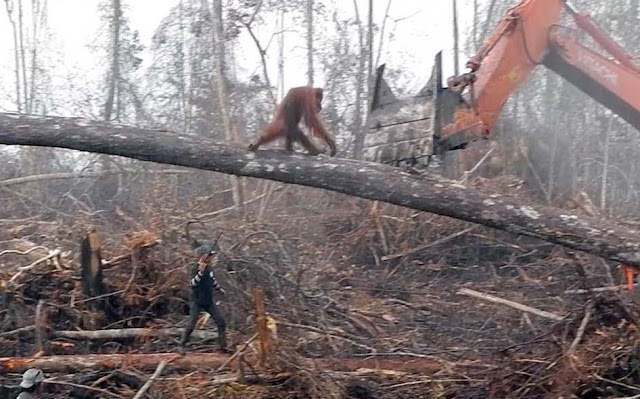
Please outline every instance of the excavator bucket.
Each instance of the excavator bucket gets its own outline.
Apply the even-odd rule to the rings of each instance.
[[[436,55],[431,78],[416,96],[398,99],[393,93],[383,77],[385,65],[381,65],[377,71],[369,121],[364,141],[363,154],[365,160],[395,165],[427,166],[433,155],[438,155],[447,151],[464,148],[468,140],[458,143],[455,135],[442,139],[442,127],[453,122],[455,111],[461,107],[468,108],[461,95],[442,86],[442,52]]]

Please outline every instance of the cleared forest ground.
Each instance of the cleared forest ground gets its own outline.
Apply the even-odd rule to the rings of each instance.
[[[76,217],[71,226],[51,218],[4,221],[0,246],[0,274],[3,309],[0,313],[0,375],[5,393],[14,392],[22,369],[41,364],[49,380],[47,394],[80,398],[133,397],[163,359],[167,365],[147,390],[156,398],[208,397],[236,398],[550,398],[567,397],[590,398],[628,397],[638,394],[638,332],[633,295],[623,290],[594,291],[590,288],[620,285],[622,280],[615,264],[528,238],[519,237],[443,217],[299,187],[270,187],[270,203],[257,201],[247,206],[245,219],[232,212],[214,213],[221,207],[195,198],[171,209],[149,196],[139,210]],[[212,212],[204,226],[194,227],[194,236],[211,237],[223,230],[221,262],[215,274],[228,294],[218,298],[228,325],[231,351],[240,350],[241,355],[224,365],[227,356],[215,353],[215,328],[209,319],[195,334],[186,357],[176,356],[179,335],[170,331],[186,325],[188,289],[186,267],[194,260],[183,233],[188,218]],[[101,238],[106,296],[91,299],[83,293],[79,265],[80,239],[93,228]],[[260,364],[258,340],[244,345],[256,333],[252,290],[257,287],[263,291],[273,347],[268,364]],[[520,181],[509,178],[473,181],[484,188],[507,191],[525,201],[537,201]],[[501,298],[551,314],[551,318],[464,294],[469,290]],[[123,336],[70,338],[66,331],[119,330]],[[50,356],[64,356],[65,370],[46,364]],[[38,301],[43,300],[41,328],[35,327]],[[32,264],[58,249],[60,256],[44,262]],[[38,349],[37,330],[43,338]],[[90,354],[104,355],[91,361]]]

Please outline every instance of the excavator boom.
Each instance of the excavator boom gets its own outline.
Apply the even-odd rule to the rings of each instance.
[[[544,65],[558,74],[619,116],[640,131],[640,73],[636,68],[612,61],[580,44],[567,28],[561,27],[554,27],[550,34],[550,50],[544,60]]]
[[[382,77],[383,67],[378,70],[368,134],[365,138],[365,159],[392,163],[406,160],[423,158],[453,150],[464,148],[473,141],[490,138],[495,123],[506,101],[541,63],[579,88],[587,94],[640,130],[640,69],[635,65],[631,56],[596,24],[588,15],[581,13],[566,0],[523,0],[509,10],[480,49],[467,63],[468,72],[447,79],[448,87],[442,87],[441,54],[437,55],[433,73],[429,82],[416,97],[396,99]],[[578,42],[575,30],[558,25],[563,10],[567,10],[576,22],[577,27],[591,36],[611,57],[603,56]]]

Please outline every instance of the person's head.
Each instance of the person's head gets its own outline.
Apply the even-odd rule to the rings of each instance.
[[[216,251],[212,250],[211,246],[207,245],[202,245],[195,249],[195,253],[198,258],[199,262],[209,263]]]
[[[19,386],[25,391],[30,392],[40,392],[42,389],[42,383],[44,380],[44,374],[42,370],[33,368],[26,371],[23,375],[22,381]]]

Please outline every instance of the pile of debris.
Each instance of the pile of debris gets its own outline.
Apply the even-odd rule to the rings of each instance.
[[[228,293],[219,303],[228,325],[231,354],[218,354],[212,322],[202,317],[186,357],[175,353],[188,310],[187,269],[195,260],[183,237],[159,233],[177,230],[171,226],[125,233],[111,226],[99,225],[94,233],[84,222],[68,229],[51,222],[39,229],[48,233],[0,243],[0,296],[4,309],[0,314],[0,371],[5,397],[14,395],[23,370],[40,366],[48,377],[47,393],[78,398],[144,397],[144,391],[160,397],[273,398],[487,398],[599,398],[636,395],[638,382],[637,320],[628,294],[618,288],[611,264],[531,239],[518,238],[456,220],[324,193],[323,203],[335,203],[331,214],[320,215],[303,209],[287,224],[267,218],[256,224],[230,217],[209,223],[209,231],[224,231],[216,277]],[[81,240],[89,250],[82,251]]]

